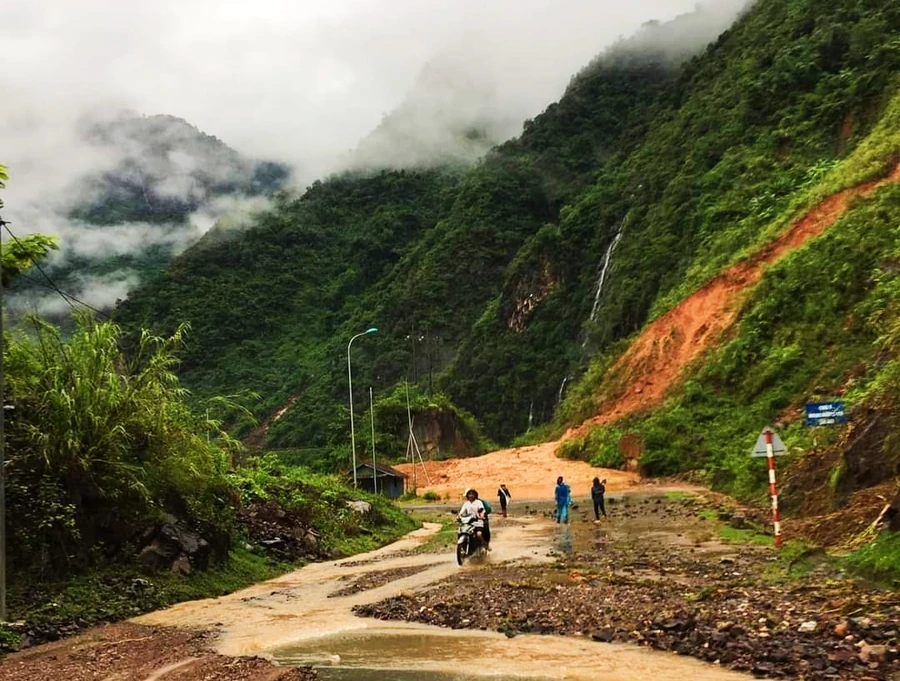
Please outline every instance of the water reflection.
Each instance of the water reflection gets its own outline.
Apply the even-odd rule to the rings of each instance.
[[[573,545],[572,534],[569,525],[561,525],[556,538],[556,549],[560,552],[569,555],[573,554]]]
[[[658,681],[729,681],[749,678],[695,660],[658,653],[620,644],[599,644],[583,638],[521,635],[510,639],[497,633],[485,631],[437,629],[420,625],[397,623],[301,641],[291,646],[272,651],[274,659],[281,664],[294,666],[313,665],[325,681],[471,681],[502,678],[521,681],[552,681],[563,679],[582,681],[645,681],[648,677]]]

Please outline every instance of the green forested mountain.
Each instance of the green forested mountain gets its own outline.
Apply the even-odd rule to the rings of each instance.
[[[900,85],[900,6],[886,0],[759,0],[727,31],[693,58],[681,53],[684,21],[646,27],[644,35],[608,50],[573,79],[560,101],[524,124],[522,135],[496,148],[476,165],[335,176],[314,185],[300,198],[284,198],[248,231],[228,234],[213,231],[162,275],[138,290],[117,311],[121,322],[169,332],[184,320],[192,326],[182,379],[200,395],[252,390],[263,396],[253,409],[265,417],[294,396],[291,408],[268,430],[270,446],[341,447],[346,440],[346,342],[354,333],[374,325],[380,333],[354,344],[354,379],[360,405],[369,385],[384,396],[404,377],[445,395],[475,416],[492,439],[506,443],[541,422],[582,416],[603,365],[621,351],[623,340],[744,253],[763,242],[816,196],[882,174],[900,157],[900,143],[891,133]],[[733,362],[720,371],[721,356],[702,370],[701,392],[735,406],[777,387],[780,396],[748,405],[755,418],[773,418],[791,402],[838,389],[851,365],[848,359],[825,378],[807,369],[748,391],[743,376],[769,353],[782,357],[782,376],[796,353],[831,357],[833,347],[855,347],[859,363],[875,362],[874,327],[853,326],[863,299],[893,315],[893,289],[878,273],[894,256],[894,240],[885,235],[900,222],[900,210],[887,189],[874,204],[852,211],[840,225],[856,255],[839,250],[821,254],[829,268],[800,262],[839,237],[831,235],[774,269],[755,293],[726,352]],[[701,425],[683,403],[673,436],[648,437],[647,461],[668,472],[680,446],[719,417],[711,404]],[[800,341],[757,321],[760,307],[781,299],[834,332],[806,328]],[[838,288],[826,295],[833,304],[815,308],[805,297],[849,277],[853,291]],[[718,441],[683,465],[701,468],[719,453]],[[850,236],[869,224],[881,226],[864,240]],[[559,401],[574,384],[577,388],[559,411]],[[729,437],[756,427],[746,420]]]

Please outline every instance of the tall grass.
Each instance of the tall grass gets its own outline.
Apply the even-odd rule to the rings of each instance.
[[[33,318],[31,333],[11,339],[6,348],[8,398],[14,408],[8,431],[11,515],[17,517],[12,540],[21,557],[43,556],[55,570],[74,559],[84,559],[94,546],[126,540],[136,521],[170,510],[174,505],[198,517],[214,518],[224,484],[232,441],[218,429],[218,423],[195,415],[186,403],[187,393],[174,373],[186,326],[165,339],[144,332],[130,357],[120,350],[120,329],[114,324],[81,317],[71,338],[63,339],[57,329]]]

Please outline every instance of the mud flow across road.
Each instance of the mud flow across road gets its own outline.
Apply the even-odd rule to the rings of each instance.
[[[334,562],[313,565],[223,598],[186,603],[75,639],[11,656],[0,668],[0,680],[79,681],[89,679],[153,681],[296,681],[314,677],[335,681],[455,681],[499,677],[532,681],[559,679],[621,681],[670,680],[716,681],[756,676],[809,680],[894,681],[899,671],[900,596],[854,583],[828,562],[782,560],[762,536],[728,527],[706,503],[684,495],[626,497],[610,499],[610,516],[597,524],[583,506],[574,509],[571,525],[559,525],[548,519],[549,504],[526,515],[496,520],[494,549],[485,563],[456,567],[451,545],[438,543],[440,525],[432,524],[379,551]],[[263,656],[264,660],[222,656]]]
[[[444,546],[436,553],[427,551],[429,538],[440,528],[431,524],[400,542],[370,554],[324,564],[316,564],[224,598],[183,604],[140,618],[144,624],[210,629],[217,631],[216,651],[231,655],[264,654],[285,665],[316,665],[320,678],[360,681],[367,679],[428,681],[503,677],[525,679],[607,679],[611,681],[632,681],[652,675],[659,680],[681,680],[686,674],[699,681],[715,681],[742,677],[693,660],[663,655],[625,645],[598,645],[590,640],[553,637],[508,636],[487,630],[465,631],[401,622],[388,623],[355,615],[354,611],[391,599],[422,592],[451,578],[466,580],[500,565],[510,569],[546,571],[554,560],[551,538],[554,527],[542,516],[496,520],[494,548],[485,564],[457,567],[451,547]]]

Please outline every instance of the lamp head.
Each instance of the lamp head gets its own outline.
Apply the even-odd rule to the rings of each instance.
[[[370,328],[365,331],[365,334],[369,335],[377,333],[378,329],[374,327]]]

